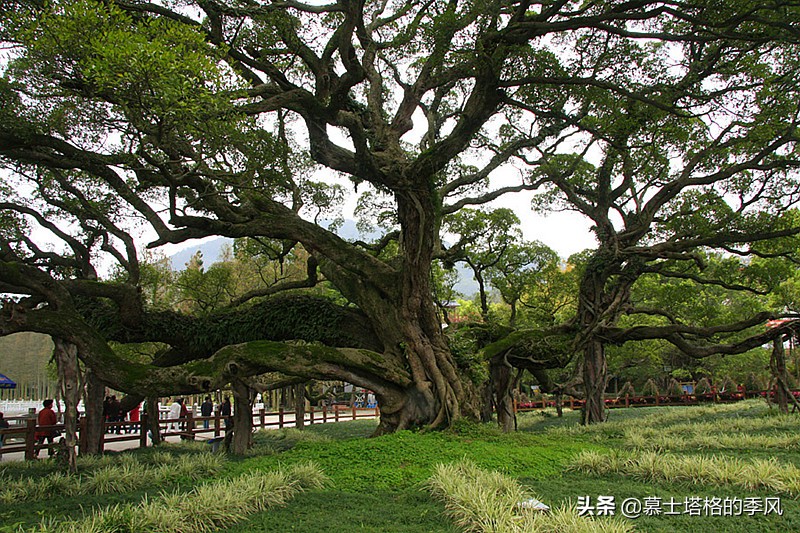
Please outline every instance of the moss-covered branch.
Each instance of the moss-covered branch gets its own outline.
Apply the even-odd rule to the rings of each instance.
[[[223,387],[234,377],[246,377],[273,372],[313,379],[340,379],[378,390],[396,390],[409,386],[412,381],[407,371],[378,353],[363,349],[337,348],[299,342],[289,343],[261,340],[223,347],[207,359],[169,367],[131,362],[119,356],[111,349],[102,335],[88,324],[75,312],[41,309],[26,312],[10,303],[0,314],[0,336],[23,331],[34,331],[66,340],[75,344],[82,360],[91,367],[102,381],[119,390],[134,394],[150,395],[154,393],[161,395],[199,393]]]
[[[146,342],[162,342],[173,347],[163,360],[169,364],[178,364],[209,356],[225,346],[258,340],[319,342],[331,346],[361,348],[382,352],[382,344],[375,334],[369,321],[364,314],[354,309],[341,306],[325,298],[309,296],[289,295],[269,299],[254,305],[204,316],[193,316],[171,311],[145,312],[134,321],[124,319],[119,308],[110,302],[92,301],[80,307],[88,323],[103,333],[108,339],[123,343]]]

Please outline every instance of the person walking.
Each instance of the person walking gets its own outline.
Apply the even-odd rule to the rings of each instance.
[[[182,398],[176,398],[170,406],[169,417],[172,421],[170,425],[170,430],[174,431],[178,429],[178,423],[177,419],[181,418]]]
[[[120,402],[115,395],[111,395],[109,406],[109,411],[110,421],[116,423],[113,427],[111,432],[113,432],[117,434],[121,434],[121,426],[119,423],[122,419],[121,410],[121,406]]]
[[[137,404],[134,408],[129,411],[128,416],[129,421],[136,424],[131,424],[128,428],[128,432],[135,432],[139,430],[140,414],[141,404]]]
[[[188,420],[187,420],[189,412],[184,398],[178,400],[181,406],[180,413],[180,417],[182,420],[179,426],[181,433],[182,431],[181,438],[183,440],[188,440],[189,438],[187,434],[187,430],[189,432],[193,429],[188,427]]]
[[[225,419],[225,428],[233,428],[232,405],[229,397],[225,395],[220,411],[221,416]]]
[[[212,416],[213,408],[213,403],[210,396],[207,396],[204,401],[201,405],[201,417],[208,417]],[[203,425],[204,429],[208,429],[210,424],[208,419],[203,420]]]
[[[53,404],[53,399],[46,399],[43,403],[43,407],[39,412],[37,416],[37,426],[55,426],[57,423],[57,417],[52,408]],[[35,438],[38,445],[43,445],[46,439],[49,445],[48,448],[48,456],[52,456],[53,452],[52,447],[55,438],[59,433],[55,428],[49,427],[35,432]],[[38,456],[40,450],[38,447],[35,452],[35,456]]]

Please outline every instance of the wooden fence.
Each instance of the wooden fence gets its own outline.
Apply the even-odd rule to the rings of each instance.
[[[5,444],[0,448],[0,458],[3,454],[23,452],[26,460],[35,459],[39,451],[50,447],[49,443],[38,444],[35,437],[36,431],[55,430],[63,434],[65,425],[38,426],[35,416],[6,417],[11,425],[9,429],[0,430],[4,437]],[[190,412],[187,417],[178,419],[160,418],[161,437],[179,436],[183,438],[194,439],[198,437],[209,439],[221,436],[225,430],[224,418],[218,414],[208,417],[196,417]],[[305,412],[304,425],[380,417],[378,408],[363,408],[336,405],[329,407],[316,408],[312,407]],[[147,424],[147,415],[143,413],[140,421],[105,422],[104,444],[132,441],[138,441],[138,447],[146,447],[148,443]],[[295,427],[296,423],[293,411],[286,411],[282,408],[274,412],[268,412],[263,409],[253,412],[253,429]],[[80,417],[78,431],[79,449],[85,449],[86,417]]]
[[[678,406],[697,405],[711,403],[730,403],[740,401],[745,399],[770,396],[770,398],[774,397],[774,391],[749,391],[747,392],[730,392],[699,394],[636,396],[626,395],[622,397],[613,397],[604,399],[606,407],[610,409],[619,408],[651,407],[656,406]],[[525,402],[514,401],[515,412],[521,412],[537,410],[542,410],[549,407],[556,407],[556,398],[543,396],[539,399]],[[584,400],[566,396],[562,400],[562,408],[578,409],[583,408]],[[800,399],[800,391],[793,391],[793,395]]]

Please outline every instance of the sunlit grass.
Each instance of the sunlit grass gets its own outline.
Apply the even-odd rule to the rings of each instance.
[[[127,455],[84,461],[83,468],[89,465],[94,469],[75,475],[68,475],[57,471],[44,475],[21,478],[1,477],[0,496],[0,503],[7,504],[44,500],[56,496],[100,495],[104,494],[129,492],[148,486],[156,486],[173,482],[180,479],[198,480],[220,471],[225,461],[223,456],[205,452],[192,455],[177,456],[162,451],[162,453],[139,456]]]
[[[722,485],[738,486],[749,490],[764,489],[796,497],[800,496],[800,469],[791,464],[781,463],[774,459],[760,459],[748,460],[732,457],[692,455],[676,455],[644,451],[617,451],[609,453],[586,451],[578,454],[567,467],[567,471],[602,476],[618,474],[645,482],[665,482],[715,486]]]
[[[302,464],[289,469],[266,472],[252,472],[235,478],[199,485],[187,493],[162,494],[159,498],[144,501],[137,505],[115,505],[90,513],[82,519],[67,522],[45,519],[34,531],[41,533],[99,533],[116,532],[205,533],[215,531],[243,520],[248,516],[285,503],[301,491],[322,487],[327,479],[319,469],[309,464]]]
[[[467,460],[455,464],[437,465],[434,474],[427,483],[427,487],[436,498],[444,502],[448,513],[459,527],[469,532],[524,533],[544,532],[575,533],[604,532],[613,533],[633,531],[633,525],[618,518],[593,519],[586,517],[580,517],[573,506],[562,506],[547,512],[521,508],[519,503],[532,497],[520,484],[510,477],[496,472],[483,470]]]

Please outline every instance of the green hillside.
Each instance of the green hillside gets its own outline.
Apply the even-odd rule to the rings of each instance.
[[[33,333],[20,333],[0,338],[0,372],[18,383],[17,390],[7,391],[0,391],[0,398],[7,399],[40,399],[44,397],[53,397],[56,389],[55,373],[47,367],[53,352],[53,344],[49,336]]]

